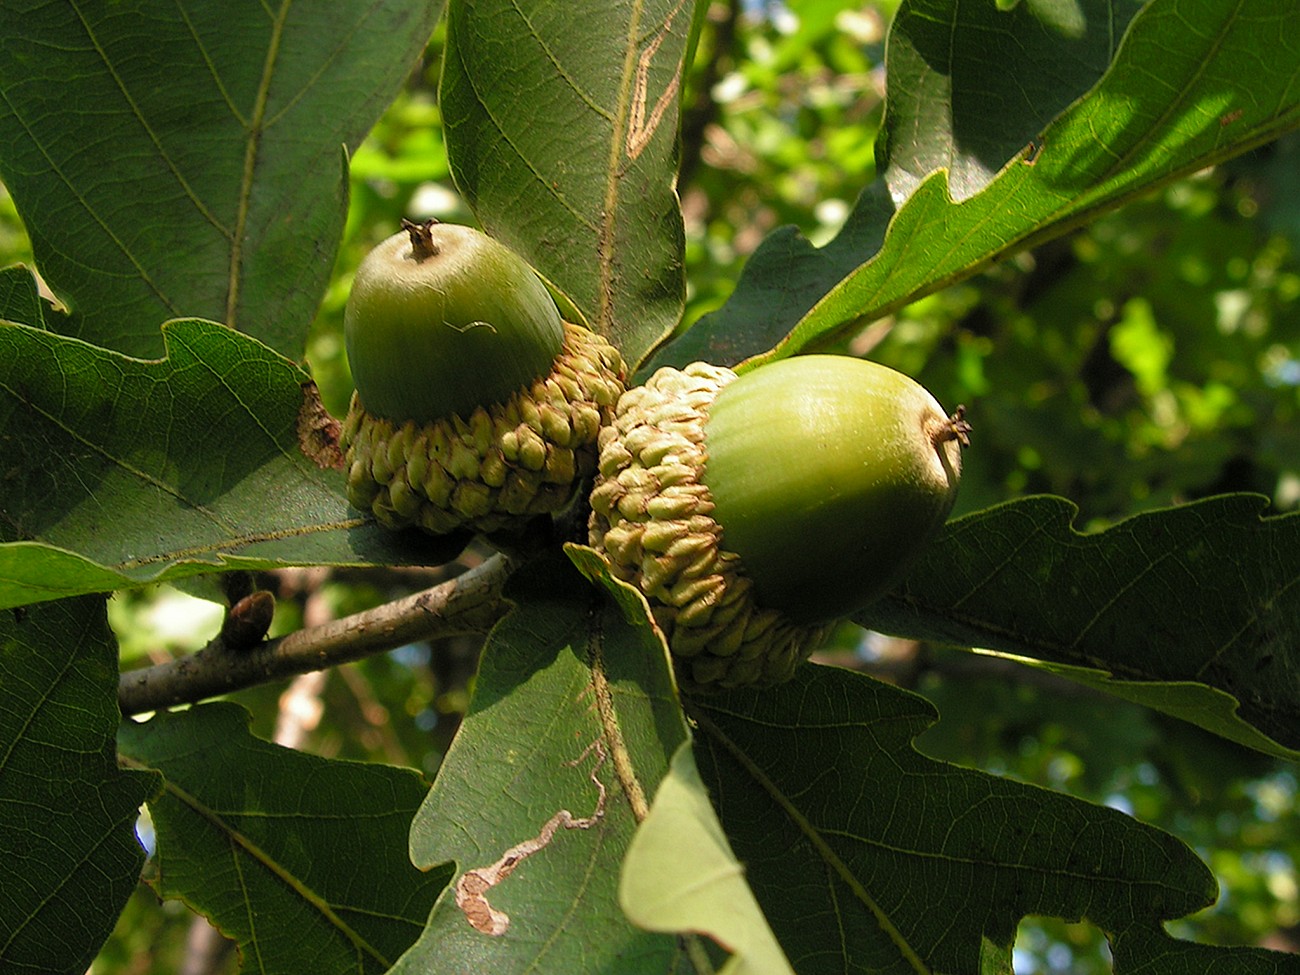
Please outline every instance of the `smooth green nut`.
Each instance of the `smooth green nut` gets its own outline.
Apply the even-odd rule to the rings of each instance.
[[[479,404],[498,402],[549,371],[564,342],[563,325],[549,292],[529,265],[505,245],[470,227],[426,221],[420,224],[404,221],[402,231],[381,242],[365,257],[355,273],[344,317],[345,342],[354,383],[369,413],[389,420],[430,422],[453,414],[470,415]]]
[[[590,544],[606,553],[615,574],[643,590],[669,643],[683,687],[696,690],[777,683],[788,679],[839,619],[877,599],[897,579],[951,510],[969,430],[960,411],[950,418],[923,387],[892,369],[861,360],[832,356],[806,356],[765,365],[739,377],[731,370],[696,362],[683,370],[661,369],[643,386],[625,392],[609,426],[600,435],[599,473],[591,497]]]
[[[722,390],[710,407],[706,430],[708,457],[704,478],[715,504],[714,517],[724,527],[726,547],[738,553],[760,599],[798,622],[824,621],[846,616],[882,596],[946,519],[955,500],[961,468],[961,448],[969,429],[960,415],[951,418],[925,388],[906,375],[874,362],[841,356],[819,355],[784,359],[746,373]]]
[[[344,318],[350,362],[357,387],[342,429],[349,501],[394,530],[414,526],[437,535],[464,528],[490,533],[567,505],[580,481],[595,472],[597,433],[624,389],[625,367],[617,350],[586,329],[561,321],[549,293],[521,257],[469,227],[404,222],[405,233],[382,242],[360,266]]]

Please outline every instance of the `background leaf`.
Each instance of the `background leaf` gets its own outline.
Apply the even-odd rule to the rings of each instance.
[[[1300,125],[1300,87],[1283,12],[1269,0],[1153,0],[1141,7],[1103,79],[1037,135],[1028,129],[1086,81],[1132,5],[1086,7],[1084,39],[1049,29],[1021,3],[1008,13],[990,4],[904,4],[889,43],[889,108],[878,183],[866,189],[839,238],[818,250],[789,227],[777,232],[751,257],[730,301],[665,350],[655,363],[680,364],[697,358],[730,365],[778,346],[773,355],[786,355],[830,344],[860,326],[973,273],[993,260],[1064,232],[1154,186],[1228,158]],[[1055,96],[1004,75],[1045,77],[1061,68],[1068,82]],[[989,78],[1000,98],[989,100],[986,84],[955,95],[957,78]],[[1034,61],[1008,72],[1009,47],[1022,47]],[[1018,154],[995,161],[1023,138]],[[982,189],[983,180],[1003,162],[1006,166]],[[953,80],[931,78],[931,71],[949,72]],[[892,69],[896,52],[905,70]],[[951,113],[951,124],[933,125]]]
[[[483,894],[487,903],[510,918],[503,934],[488,934],[472,927],[450,888],[438,901],[424,935],[393,971],[407,975],[437,970],[597,972],[660,973],[668,970],[678,951],[674,938],[634,930],[617,905],[619,867],[644,809],[667,770],[670,755],[687,737],[667,672],[662,648],[645,628],[633,628],[559,556],[522,569],[507,590],[518,606],[494,631],[485,649],[470,709],[411,831],[411,859],[423,868],[454,861],[457,880],[498,863],[508,850],[541,837],[545,825],[563,809],[580,819],[598,819],[586,829],[557,828],[547,843],[520,860],[515,870]],[[602,807],[593,774],[602,782],[606,797]],[[608,756],[602,760],[595,744],[600,741]]]
[[[590,1],[523,6],[504,0],[450,0],[447,48],[440,95],[453,178],[486,229],[519,251],[576,304],[594,330],[609,336],[632,364],[676,325],[684,298],[682,220],[674,187],[679,92],[693,9],[686,0],[611,3]]]
[[[71,317],[53,319],[54,328],[135,355],[157,355],[164,347],[157,326],[166,319],[193,316],[220,321],[254,334],[287,355],[298,357],[333,264],[348,204],[344,148],[355,149],[415,63],[441,7],[437,0],[331,3],[327,17],[310,5],[181,3],[164,6],[137,1],[85,7],[28,0],[0,8],[0,176],[18,204],[43,276],[72,309]]]
[[[1216,733],[1222,737],[1270,755],[1294,762],[1300,760],[1300,750],[1285,747],[1267,736],[1239,715],[1240,702],[1229,693],[1202,683],[1187,681],[1145,681],[1117,678],[1105,671],[1056,663],[985,650],[984,652],[1063,677],[1111,695],[1183,720]]]
[[[240,946],[244,971],[263,973],[382,973],[415,938],[429,907],[447,879],[445,871],[421,875],[406,859],[404,841],[412,816],[428,790],[416,772],[376,764],[327,760],[268,743],[248,734],[248,713],[233,704],[214,703],[121,725],[118,746],[131,764],[160,769],[167,778],[163,791],[149,806],[158,840],[156,888],[162,896],[179,898],[208,917]]]
[[[1131,518],[1102,532],[1084,536],[1070,526],[1077,509],[1063,498],[1027,498],[952,521],[897,590],[859,614],[855,619],[869,628],[963,646],[983,647],[1107,673],[1116,680],[1090,683],[1198,724],[1252,748],[1266,746],[1254,729],[1285,747],[1270,750],[1287,758],[1300,746],[1297,692],[1300,676],[1300,514],[1261,518],[1267,500],[1254,495],[1227,495]],[[1237,717],[1227,714],[1221,697],[1177,685],[1195,682],[1231,695],[1241,704]]]
[[[1016,926],[1027,913],[1088,919],[1109,932],[1132,932],[1138,918],[1151,929],[1212,902],[1216,886],[1207,869],[1180,841],[1116,811],[1022,784],[931,760],[915,751],[910,741],[937,717],[925,699],[851,672],[810,664],[788,684],[758,692],[733,692],[697,701],[691,710],[700,722],[695,755],[728,835],[791,962],[802,975],[850,970],[886,973],[953,972],[1008,970]]]
[[[341,473],[318,465],[330,462],[331,434],[320,425],[329,419],[316,412],[309,379],[297,366],[250,338],[215,323],[184,319],[166,325],[167,359],[141,361],[34,328],[0,324],[0,430],[5,430],[4,497],[0,515],[0,572],[0,607],[226,568],[331,563],[431,564],[455,556],[466,539],[396,536],[346,506]]]
[[[34,273],[21,265],[0,269],[0,320],[27,324],[36,328],[46,329],[45,316],[46,303],[42,299],[36,286]]]
[[[0,612],[0,859],[4,864],[4,881],[0,885],[0,969],[7,973],[83,972],[95,956],[137,882],[145,856],[134,832],[140,806],[159,783],[156,775],[118,769],[112,740],[118,721],[116,647],[106,623],[103,599],[87,597],[29,609]]]

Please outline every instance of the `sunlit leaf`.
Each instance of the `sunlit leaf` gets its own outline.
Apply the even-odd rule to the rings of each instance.
[[[839,237],[819,250],[789,227],[776,232],[752,256],[729,304],[697,324],[656,361],[678,364],[695,359],[731,364],[777,347],[773,355],[786,355],[830,344],[861,325],[969,275],[1002,256],[1066,231],[1158,185],[1236,155],[1300,125],[1300,93],[1285,12],[1270,0],[1150,0],[1134,18],[1104,77],[1084,94],[1083,87],[1101,66],[1133,4],[1018,4],[1001,11],[993,4],[955,4],[924,0],[903,7],[888,46],[889,94],[880,181],[867,188]],[[1039,19],[1044,6],[1059,13],[1073,7],[1085,33],[1076,37]],[[1050,81],[1063,71],[1066,83],[1058,90]]]
[[[887,52],[888,98],[878,150],[887,164],[884,177],[894,201],[904,201],[932,172],[947,170],[949,190],[958,202],[979,192],[1050,123],[1096,83],[1109,68],[1128,24],[1143,6],[1142,0],[1040,0],[1007,4],[954,4],[946,0],[911,0],[901,6],[891,25]]]
[[[675,161],[682,65],[692,21],[692,6],[683,0],[611,3],[592,1],[523,5],[502,0],[451,0],[441,95],[449,159],[455,180],[487,230],[518,249],[577,306],[593,329],[609,336],[633,363],[677,324],[684,298],[683,229],[675,188]]]
[[[619,870],[629,842],[686,731],[667,673],[662,649],[645,628],[635,629],[562,559],[550,558],[517,574],[508,593],[519,606],[494,631],[486,647],[470,709],[411,831],[411,859],[423,867],[454,862],[455,882],[436,905],[424,934],[393,971],[407,975],[444,970],[663,973],[679,952],[674,938],[635,929],[622,914],[617,897]]]
[[[681,934],[705,933],[733,952],[725,975],[794,975],[744,878],[744,868],[730,849],[699,775],[688,743],[679,748],[653,802],[650,813],[632,840],[623,867],[618,896],[631,921],[646,929]]]

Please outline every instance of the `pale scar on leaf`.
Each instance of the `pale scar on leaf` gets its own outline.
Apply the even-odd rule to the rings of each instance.
[[[538,835],[510,848],[492,865],[468,870],[457,882],[455,888],[455,902],[471,926],[485,935],[500,936],[506,933],[510,923],[509,915],[491,906],[486,897],[487,892],[505,880],[526,859],[546,847],[559,829],[590,829],[603,820],[606,803],[606,788],[597,775],[608,754],[598,738],[576,760],[564,764],[575,766],[594,750],[598,756],[589,777],[597,789],[597,801],[593,813],[587,817],[576,817],[567,809],[558,810],[544,825]]]

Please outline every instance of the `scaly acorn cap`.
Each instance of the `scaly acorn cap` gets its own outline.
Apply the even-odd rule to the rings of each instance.
[[[362,263],[345,318],[356,388],[339,440],[346,456],[348,501],[394,530],[414,526],[438,535],[464,528],[489,533],[566,506],[580,481],[594,473],[597,435],[624,388],[625,367],[617,350],[589,330],[561,321],[549,293],[519,256],[474,230],[431,223],[405,224],[408,240],[386,240]],[[550,321],[557,325],[556,352],[550,352]]]
[[[624,393],[611,424],[601,432],[599,470],[591,497],[590,544],[605,553],[615,574],[644,591],[676,661],[679,680],[690,691],[786,681],[840,619],[884,594],[951,509],[969,427],[960,412],[949,418],[920,384],[884,366],[839,356],[803,356],[766,365],[738,377],[731,370],[702,363],[656,372],[645,385]]]

